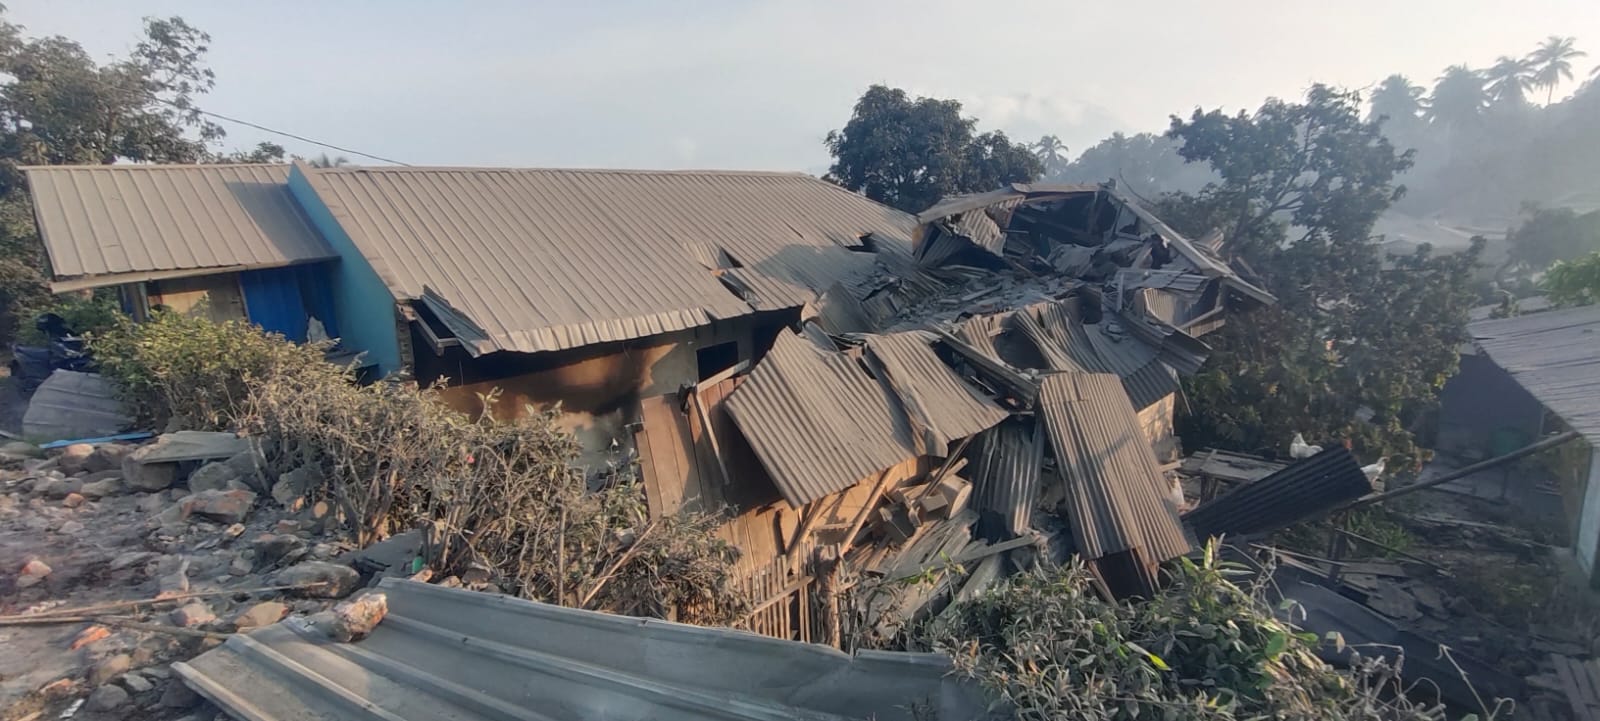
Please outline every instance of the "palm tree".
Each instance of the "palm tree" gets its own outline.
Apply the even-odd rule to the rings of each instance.
[[[1424,110],[1423,98],[1426,92],[1425,88],[1412,84],[1406,76],[1399,74],[1394,74],[1381,81],[1372,93],[1370,101],[1370,118],[1387,117],[1393,122],[1402,122],[1420,117]]]
[[[1507,56],[1500,56],[1492,67],[1485,71],[1483,75],[1488,84],[1486,89],[1492,99],[1497,103],[1512,106],[1521,106],[1527,103],[1526,92],[1534,86],[1535,63],[1529,58],[1514,58]]]
[[[1031,143],[1030,147],[1043,164],[1046,176],[1052,176],[1065,167],[1066,161],[1067,146],[1055,135],[1043,135],[1038,142]]]
[[[317,157],[310,160],[309,163],[312,167],[321,168],[335,168],[344,166],[350,163],[349,159],[343,156],[330,157],[325,153],[321,153]]]
[[[1563,80],[1572,80],[1571,61],[1583,57],[1587,57],[1587,53],[1575,49],[1575,38],[1551,35],[1528,57],[1534,67],[1533,86],[1547,89],[1547,106],[1553,99],[1553,91]]]
[[[1438,79],[1428,103],[1427,116],[1431,122],[1447,128],[1458,129],[1476,124],[1488,102],[1484,76],[1479,72],[1459,64],[1448,67]]]

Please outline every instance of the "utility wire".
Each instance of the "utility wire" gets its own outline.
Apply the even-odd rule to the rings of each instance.
[[[408,163],[316,140],[303,136],[285,131],[278,130],[248,121],[205,110],[190,108],[194,112],[228,122],[235,123],[259,130],[337,151],[372,159],[395,165],[410,167]],[[176,103],[157,98],[158,101],[177,107]]]
[[[186,107],[179,103],[148,92],[112,85],[94,77],[86,77],[85,79],[109,90],[124,92],[134,96],[154,102],[167,105],[186,112],[191,112],[221,120],[242,125],[265,132],[285,137],[340,152],[359,156],[395,165],[408,167],[412,164],[320,141],[297,134],[279,130],[241,119],[228,116],[194,107]]]

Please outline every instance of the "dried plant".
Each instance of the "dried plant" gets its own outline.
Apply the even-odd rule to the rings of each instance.
[[[391,381],[358,387],[348,371],[326,363],[318,346],[298,346],[243,323],[224,324],[163,313],[150,323],[126,327],[105,346],[115,355],[113,377],[152,414],[205,428],[233,428],[259,439],[271,469],[303,485],[294,490],[310,502],[327,501],[357,543],[364,546],[403,530],[424,529],[424,559],[439,575],[485,573],[503,589],[524,597],[569,606],[706,623],[724,623],[739,617],[749,605],[729,578],[737,552],[715,536],[720,517],[691,513],[650,521],[642,495],[628,468],[620,469],[605,488],[591,493],[574,462],[580,449],[575,439],[554,427],[552,414],[529,408],[515,421],[494,420],[495,394],[482,397],[485,412],[475,418],[452,410],[439,400],[436,390]]]

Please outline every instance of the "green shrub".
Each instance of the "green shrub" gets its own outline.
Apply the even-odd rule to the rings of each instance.
[[[1441,708],[1416,705],[1406,699],[1396,669],[1377,658],[1355,655],[1352,671],[1338,671],[1319,659],[1316,646],[1323,641],[1278,618],[1260,586],[1240,586],[1231,579],[1250,575],[1243,568],[1216,560],[1210,548],[1199,563],[1181,558],[1170,587],[1149,602],[1107,602],[1095,593],[1091,573],[1079,563],[1059,569],[1038,569],[1018,575],[972,600],[958,605],[922,630],[919,641],[952,655],[960,672],[977,680],[1013,709],[1015,718],[1028,720],[1233,719],[1429,721],[1442,718]]]
[[[113,327],[90,339],[90,347],[103,374],[118,384],[125,402],[140,421],[161,429],[171,423],[192,430],[220,430],[234,427],[247,400],[253,383],[270,377],[292,378],[310,388],[348,384],[348,373],[324,361],[324,347],[317,345],[296,345],[275,334],[267,334],[245,321],[214,322],[198,316],[158,311],[142,324],[120,316]]]
[[[119,303],[113,293],[99,292],[91,295],[75,295],[54,296],[19,311],[23,316],[17,320],[20,325],[17,335],[18,343],[30,345],[44,345],[48,340],[35,324],[35,320],[40,314],[51,313],[61,316],[67,328],[76,334],[92,337],[102,335],[118,327],[127,318],[121,311]]]

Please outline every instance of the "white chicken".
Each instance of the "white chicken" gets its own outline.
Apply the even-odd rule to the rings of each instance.
[[[1308,458],[1322,452],[1323,448],[1320,446],[1307,444],[1304,439],[1302,433],[1296,433],[1291,441],[1289,449],[1291,458],[1296,459],[1303,459]]]
[[[1384,473],[1387,457],[1380,457],[1377,462],[1366,466],[1362,466],[1361,470],[1370,483],[1376,484]]]

